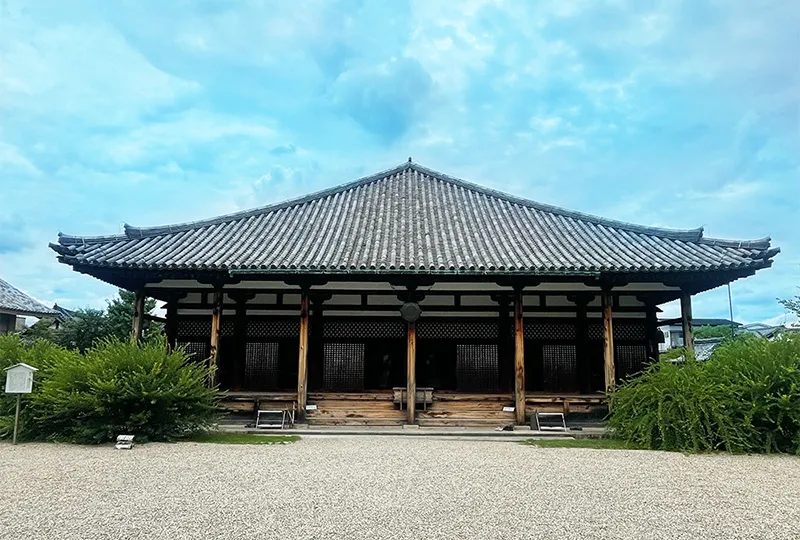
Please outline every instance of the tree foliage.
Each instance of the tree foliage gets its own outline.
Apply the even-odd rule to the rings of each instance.
[[[10,364],[22,361],[40,369],[36,374],[34,392],[26,397],[22,417],[22,437],[31,440],[58,440],[83,443],[99,443],[113,440],[119,433],[134,434],[139,441],[176,439],[206,429],[216,422],[218,391],[206,386],[206,371],[203,366],[189,362],[183,350],[170,350],[162,338],[139,344],[105,338],[82,354],[40,339],[27,347],[18,336],[2,336],[0,340],[0,362]],[[13,400],[4,396],[0,401],[0,437],[8,436],[13,420]]]
[[[716,338],[728,338],[733,337],[734,331],[730,325],[719,325],[715,326],[702,326],[693,328],[693,331],[695,339]]]
[[[778,301],[788,310],[792,312],[800,319],[800,294],[791,299],[779,299]]]
[[[128,340],[130,336],[135,299],[135,293],[119,289],[118,297],[109,302],[105,310],[88,308],[76,310],[73,317],[63,322],[58,330],[52,331],[49,336],[43,333],[39,337],[51,340],[64,347],[84,352],[103,339],[116,339],[122,341]],[[161,324],[145,319],[143,323],[143,337],[146,341],[161,333]],[[151,313],[156,307],[156,300],[148,298],[145,302],[145,313]]]
[[[610,397],[611,412],[609,426],[617,436],[639,446],[655,449],[689,451],[776,452],[800,453],[800,335],[786,334],[774,340],[749,335],[726,341],[718,347],[706,362],[698,362],[689,356],[686,362],[678,364],[662,361],[649,367],[642,376],[627,381],[618,387]]]

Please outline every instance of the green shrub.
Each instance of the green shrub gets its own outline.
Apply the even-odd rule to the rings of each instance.
[[[0,336],[0,375],[5,383],[5,368],[17,363],[22,362],[33,366],[39,369],[34,378],[34,389],[31,395],[23,396],[23,407],[20,419],[20,439],[31,438],[34,428],[27,415],[29,403],[35,398],[39,391],[42,381],[54,366],[61,364],[68,357],[77,356],[75,352],[68,351],[44,339],[38,339],[28,346],[18,335]],[[16,403],[16,395],[1,393],[0,398],[0,439],[12,437],[14,414]]]
[[[679,365],[665,360],[650,367],[639,377],[630,380],[618,387],[610,397],[611,414],[608,423],[616,436],[646,448],[683,451],[786,452],[800,454],[800,336],[785,335],[773,341],[752,336],[743,337],[721,344],[706,363],[690,358]]]
[[[38,382],[33,394],[27,397],[24,410],[25,438],[59,440],[82,443],[99,443],[113,440],[120,433],[135,434],[138,441],[174,439],[206,429],[216,422],[218,392],[205,386],[206,371],[203,367],[188,362],[184,350],[170,351],[162,339],[138,345],[116,340],[102,341],[83,355],[38,340],[28,349],[16,343],[0,343],[0,355],[6,349],[41,370],[37,375]]]

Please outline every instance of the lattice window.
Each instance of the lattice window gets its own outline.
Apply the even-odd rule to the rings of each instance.
[[[573,345],[542,345],[542,368],[543,388],[547,391],[573,391],[578,387],[576,347]]]
[[[613,326],[614,336],[615,339],[624,340],[642,340],[646,339],[646,327],[643,323],[633,322],[617,322],[615,321]]]
[[[325,338],[352,339],[383,339],[404,338],[406,335],[406,324],[399,320],[352,320],[332,319],[334,320],[323,320],[323,334]]]
[[[196,362],[202,362],[208,358],[210,354],[209,349],[209,342],[192,342],[178,341],[176,344],[180,347],[184,348],[188,357],[189,361]]]
[[[457,360],[457,387],[459,391],[479,391],[498,390],[498,351],[496,345],[459,344],[456,348]]]
[[[323,389],[331,391],[361,391],[364,387],[364,371],[365,345],[358,343],[325,343],[323,353]]]
[[[221,336],[233,336],[235,328],[235,323],[233,319],[227,318],[223,318],[221,327],[220,332]]]
[[[588,326],[588,338],[594,340],[603,340],[603,327],[602,323],[590,323]]]
[[[243,387],[249,390],[268,390],[278,388],[279,364],[279,343],[255,343],[251,342],[246,344],[245,369]]]
[[[479,340],[495,340],[498,336],[498,323],[495,321],[449,321],[425,320],[419,322],[417,326],[417,331],[419,339],[456,339]]]
[[[248,337],[266,338],[279,337],[299,337],[299,316],[292,318],[258,319],[250,319],[248,322],[247,333]]]
[[[574,323],[547,323],[533,322],[524,324],[524,335],[526,338],[546,341],[553,340],[564,340],[575,339],[576,335],[576,329]]]
[[[195,337],[202,336],[210,336],[211,332],[211,319],[210,316],[206,319],[197,318],[187,319],[183,318],[178,320],[178,327],[177,332],[179,336]]]
[[[615,373],[618,380],[629,377],[641,371],[647,363],[647,350],[645,345],[615,345]]]

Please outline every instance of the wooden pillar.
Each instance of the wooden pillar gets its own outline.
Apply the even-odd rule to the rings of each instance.
[[[245,384],[245,372],[247,349],[247,296],[236,296],[235,301],[234,334],[234,348],[233,355],[231,359],[234,364],[231,371],[233,375],[232,388],[237,391],[241,390]]]
[[[579,391],[585,393],[590,393],[592,384],[592,365],[589,355],[589,343],[588,324],[587,307],[593,296],[580,295],[573,298],[576,305],[576,341],[575,345],[576,353],[576,366],[577,370]]]
[[[605,388],[606,392],[610,391],[614,388],[616,380],[615,371],[614,345],[612,311],[613,299],[610,291],[604,290],[602,294],[603,324],[603,341],[604,363],[604,372]]]
[[[499,305],[498,330],[498,385],[501,391],[510,391],[513,386],[513,369],[511,369],[513,362],[510,352],[511,348],[510,343],[510,325],[509,308],[510,300],[506,295],[502,295],[496,298]]]
[[[659,360],[659,350],[658,325],[656,307],[654,304],[646,304],[646,332],[648,344],[648,356],[651,362],[656,362]]]
[[[680,301],[681,307],[681,315],[684,343],[684,348],[689,354],[694,352],[692,321],[692,313],[691,294],[684,291],[681,295]]]
[[[523,300],[522,291],[518,290],[515,295],[514,304],[515,351],[514,361],[515,371],[515,402],[516,422],[519,424],[524,424],[526,419],[525,385],[524,338],[523,315]]]
[[[414,424],[415,420],[416,394],[416,322],[408,322],[407,325],[407,424]]]
[[[301,294],[301,301],[299,337],[298,379],[298,388],[297,403],[298,409],[297,413],[300,421],[305,421],[307,398],[308,370],[308,352],[309,330],[309,292],[307,288],[303,288]]]
[[[308,388],[312,391],[322,387],[324,363],[324,337],[323,302],[331,297],[331,295],[315,294],[310,300],[310,304],[312,311],[310,318],[309,345],[308,372]]]
[[[178,329],[178,300],[171,297],[166,306],[166,315],[165,332],[168,346],[170,350],[174,350],[176,346]]]
[[[213,294],[210,344],[208,364],[209,373],[208,376],[208,383],[212,388],[218,384],[218,379],[217,366],[219,354],[219,347],[223,301],[223,293],[221,289],[216,289]]]
[[[134,311],[132,319],[131,340],[134,343],[138,343],[142,337],[144,315],[145,313],[145,295],[143,290],[137,290],[134,302]]]

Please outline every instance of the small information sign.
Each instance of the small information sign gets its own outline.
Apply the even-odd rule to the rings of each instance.
[[[6,393],[21,394],[32,393],[33,373],[39,369],[23,363],[19,363],[7,368],[5,391]]]

